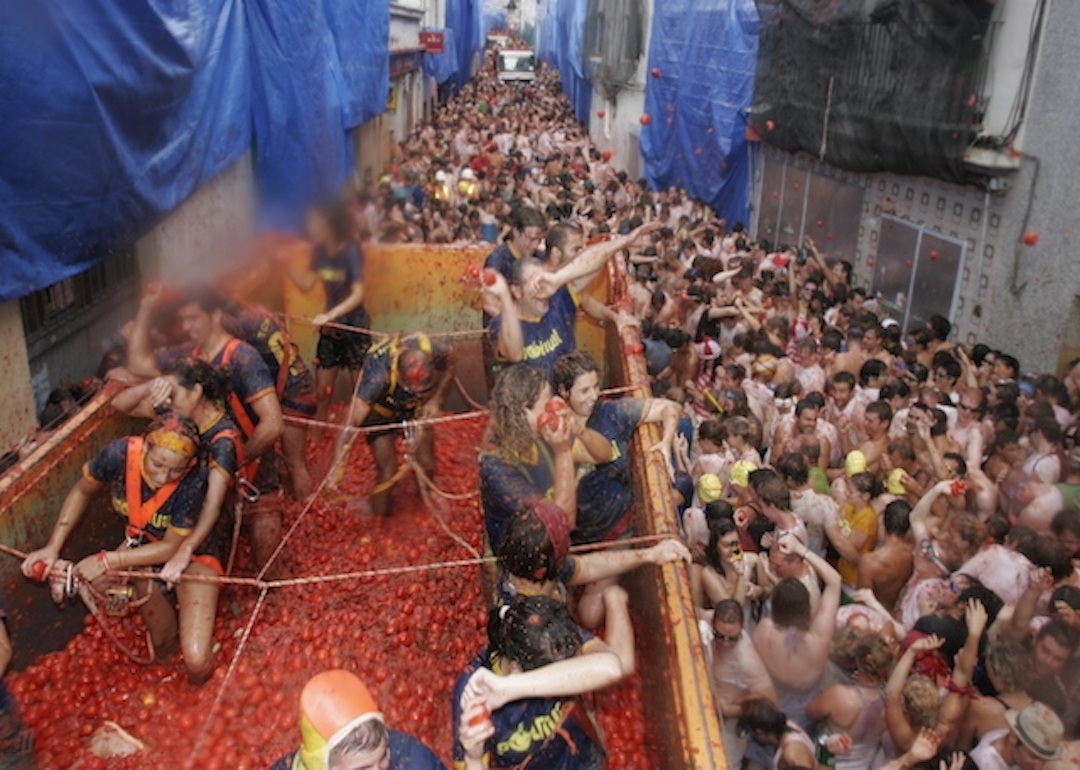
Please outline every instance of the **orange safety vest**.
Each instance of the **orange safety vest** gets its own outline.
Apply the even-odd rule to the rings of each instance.
[[[229,411],[237,424],[245,441],[252,436],[256,427],[247,411],[244,403],[230,386],[228,401]],[[259,464],[259,458],[254,458],[248,464],[243,464],[242,454],[242,443],[238,442],[241,447],[241,451],[238,455],[238,476],[249,480],[254,478]],[[227,343],[222,352],[220,368],[227,371],[231,356],[244,340],[234,337]],[[284,360],[278,374],[278,384],[283,385],[282,375],[287,376],[287,368]],[[201,353],[201,347],[196,347],[192,353],[198,357]]]
[[[127,536],[133,538],[146,534],[145,529],[163,505],[177,489],[183,477],[169,482],[158,488],[148,501],[142,502],[142,456],[144,444],[144,436],[132,436],[127,439],[127,452],[125,470],[125,495],[128,512]]]

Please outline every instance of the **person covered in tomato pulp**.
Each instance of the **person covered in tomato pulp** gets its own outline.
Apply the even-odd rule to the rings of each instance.
[[[488,625],[489,647],[480,652],[455,684],[453,707],[454,744],[453,757],[455,769],[538,767],[547,770],[589,770],[605,767],[605,753],[592,716],[577,695],[618,682],[626,672],[624,663],[612,649],[577,626],[563,602],[546,596],[522,596],[491,612]]]
[[[394,335],[372,349],[364,364],[347,419],[348,425],[372,427],[419,419],[432,419],[440,414],[446,390],[453,378],[452,350],[449,346],[422,333]],[[404,432],[397,426],[365,433],[377,466],[375,490],[371,493],[371,511],[381,516],[390,514],[390,491],[400,476],[395,439]],[[431,476],[435,469],[434,433],[430,425],[418,425],[408,451],[423,472]],[[344,431],[339,434],[334,455],[336,459],[335,484],[344,471],[349,439]]]
[[[60,551],[80,520],[94,494],[108,486],[114,511],[124,519],[126,538],[118,548],[87,556],[74,564],[74,576],[98,596],[124,590],[132,597],[146,598],[139,606],[157,656],[165,660],[175,652],[178,638],[177,614],[155,580],[134,580],[129,586],[124,579],[108,576],[109,570],[129,570],[165,564],[175,555],[196,525],[207,486],[207,468],[199,460],[202,444],[195,421],[170,412],[151,423],[145,434],[113,440],[83,467],[83,476],[65,497],[47,545],[28,554],[21,567],[24,576],[42,581],[53,574],[54,564],[63,570],[67,563],[58,563]],[[180,627],[186,635],[192,632],[187,614],[201,611],[200,602],[179,601]],[[185,660],[190,676],[202,677],[206,672],[196,669],[194,660]]]
[[[542,499],[550,500],[565,513],[569,527],[574,529],[577,507],[575,461],[596,463],[610,460],[610,448],[602,436],[588,429],[582,430],[566,413],[565,406],[552,397],[551,387],[542,373],[524,364],[515,364],[499,373],[492,391],[489,408],[488,448],[481,454],[479,463],[480,491],[488,544],[492,552],[497,552],[509,519],[526,505]]]
[[[280,758],[270,770],[445,770],[445,766],[429,748],[412,736],[388,728],[375,700],[363,682],[353,673],[338,668],[317,674],[305,686],[300,697],[300,722],[301,744],[298,750]]]

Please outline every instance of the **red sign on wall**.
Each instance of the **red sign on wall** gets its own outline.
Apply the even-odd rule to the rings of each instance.
[[[424,47],[426,53],[433,54],[440,54],[444,53],[444,32],[419,32],[419,38],[420,42]]]

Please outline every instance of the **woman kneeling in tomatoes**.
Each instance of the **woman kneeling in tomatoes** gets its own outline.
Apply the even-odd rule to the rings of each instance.
[[[67,495],[47,545],[27,556],[21,567],[25,576],[40,579],[51,572],[60,552],[96,492],[108,485],[113,509],[126,520],[126,540],[118,548],[84,557],[74,567],[75,577],[89,584],[95,595],[124,595],[120,580],[106,573],[156,566],[169,562],[195,526],[206,489],[206,468],[199,461],[202,446],[196,424],[191,419],[169,413],[152,422],[145,434],[114,440],[84,466],[83,476]],[[158,657],[163,660],[176,652],[178,636],[177,614],[154,580],[134,580],[134,592]],[[193,584],[194,590],[182,593],[179,608],[182,627],[185,614],[200,611],[207,590],[216,594],[215,584]],[[204,682],[213,668],[211,660],[185,661],[191,680]],[[219,561],[215,555],[202,555],[209,561]]]

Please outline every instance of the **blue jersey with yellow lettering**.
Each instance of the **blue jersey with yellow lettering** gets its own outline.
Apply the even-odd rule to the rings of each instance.
[[[551,381],[555,362],[560,356],[573,351],[576,347],[574,332],[577,310],[577,304],[573,296],[566,287],[562,287],[551,297],[548,311],[539,319],[520,319],[523,338],[523,362],[543,372],[546,378]],[[492,322],[488,331],[493,344],[497,347],[502,317],[498,316]]]
[[[643,415],[646,402],[642,399],[627,398],[613,401],[598,401],[586,424],[611,442],[613,458],[610,462],[594,467],[582,476],[578,484],[578,511],[576,527],[572,534],[572,542],[576,544],[598,542],[604,539],[625,515],[632,502],[630,463],[630,443]]]
[[[527,699],[509,703],[490,714],[496,733],[486,744],[487,768],[515,768],[528,761],[528,767],[546,770],[598,770],[605,766],[605,752],[600,744],[592,721],[577,698],[562,699]],[[452,704],[454,733],[453,759],[455,767],[464,767],[465,755],[459,736],[461,716],[461,697],[470,675],[480,667],[495,670],[494,655],[485,649],[472,662],[456,683]]]
[[[186,536],[194,526],[198,518],[206,488],[206,467],[197,464],[183,477],[178,486],[161,506],[144,530],[156,539],[163,539],[168,528]],[[128,507],[126,495],[126,468],[128,440],[124,438],[111,442],[84,466],[84,475],[99,483],[110,485],[113,509],[126,519]],[[141,482],[141,502],[145,503],[153,496],[154,491],[143,478]]]

